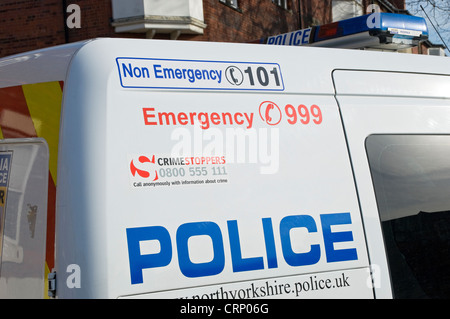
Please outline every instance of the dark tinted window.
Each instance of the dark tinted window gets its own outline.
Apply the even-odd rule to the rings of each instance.
[[[385,135],[372,135],[367,138],[366,147],[373,180],[390,270],[394,297],[399,298],[450,298],[450,136]]]

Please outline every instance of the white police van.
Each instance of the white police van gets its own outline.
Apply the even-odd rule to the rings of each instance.
[[[40,297],[47,293],[47,276],[50,284],[50,293],[59,298],[341,298],[448,297],[450,293],[449,265],[450,155],[450,64],[448,58],[333,49],[149,40],[98,39],[31,52],[0,60],[0,183],[2,247],[0,285],[2,297]]]

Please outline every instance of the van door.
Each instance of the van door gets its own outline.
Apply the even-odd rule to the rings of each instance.
[[[333,74],[337,99],[343,119],[358,191],[372,270],[376,298],[391,298],[448,297],[450,282],[447,275],[440,270],[440,264],[432,261],[440,260],[445,266],[450,261],[449,242],[449,218],[450,202],[447,195],[450,189],[448,157],[450,136],[450,77],[442,75],[393,72],[375,72],[344,70],[335,70]],[[438,282],[442,283],[437,289],[430,289]],[[434,249],[446,246],[446,250]]]
[[[37,137],[30,139],[10,139],[0,140],[0,263],[0,298],[43,298],[46,287],[44,277],[46,238],[48,173],[49,151],[46,141]]]

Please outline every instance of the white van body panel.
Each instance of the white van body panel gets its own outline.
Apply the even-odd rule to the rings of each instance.
[[[61,140],[65,141],[60,148],[59,203],[64,203],[57,225],[57,257],[57,265],[78,264],[81,269],[91,269],[90,273],[83,273],[83,280],[93,283],[89,288],[100,290],[66,289],[63,280],[57,290],[60,297],[76,293],[111,297],[215,285],[226,283],[340,270],[342,266],[331,267],[326,261],[323,241],[318,234],[311,241],[320,247],[320,261],[299,270],[283,262],[279,231],[280,221],[286,216],[306,214],[313,217],[319,229],[321,213],[351,213],[353,241],[343,247],[357,250],[358,259],[346,264],[368,277],[368,261],[354,184],[336,103],[331,94],[313,96],[295,92],[287,95],[262,93],[248,94],[232,91],[182,90],[123,89],[118,78],[116,59],[120,57],[136,56],[134,49],[125,47],[120,53],[108,47],[110,41],[98,41],[82,48],[73,59],[66,87]],[[225,165],[228,182],[224,185],[188,185],[133,188],[130,183],[130,159],[137,155],[173,157],[174,145],[174,134],[190,134],[192,141],[205,138],[200,134],[208,133],[190,126],[177,128],[169,125],[157,127],[158,133],[151,127],[143,125],[142,107],[156,107],[157,111],[178,112],[224,112],[253,114],[251,126],[248,122],[241,126],[271,152],[272,144],[276,153],[280,152],[279,163],[263,163],[264,150],[256,144],[257,156],[248,163],[250,154],[225,155],[228,161],[239,161],[238,156],[248,157],[243,163],[232,163]],[[224,267],[218,274],[188,278],[180,271],[175,238],[179,227],[187,223],[209,222],[219,226],[223,237]],[[143,271],[143,283],[130,284],[130,263],[128,259],[126,229],[150,226],[165,227],[170,235],[173,254],[169,265]],[[258,107],[265,101],[272,101],[281,107],[290,104],[318,105],[327,120],[322,126],[296,127],[290,124],[284,125],[288,136],[284,138],[279,137],[281,128],[270,129],[258,116]],[[227,228],[227,221],[237,221],[243,258],[252,258],[258,271],[233,271]],[[277,268],[268,269],[261,218],[271,218],[275,239]],[[332,82],[319,79],[304,84],[303,89],[332,93]],[[198,244],[205,253],[190,258],[205,264],[212,259],[211,244],[200,238]],[[152,57],[180,58],[170,49],[147,48],[142,51],[152,50]],[[217,125],[209,131],[224,138],[235,130],[231,126]],[[300,206],[294,199],[300,194],[306,194],[320,185],[322,199],[309,196],[302,198]],[[244,53],[244,57],[234,62],[250,62],[273,63],[269,55],[257,60]],[[207,61],[208,49],[201,54],[193,53],[182,56],[186,60]],[[291,75],[282,73],[286,91],[295,87],[288,80]],[[364,280],[360,285],[369,297],[373,294]],[[92,58],[98,49],[102,51],[101,62]],[[341,168],[338,173],[329,163],[330,158]],[[305,244],[295,251],[308,252],[309,245]],[[161,212],[153,215],[151,207],[160,207]],[[273,173],[263,175],[264,168],[273,169]],[[293,162],[306,169],[295,171]],[[202,156],[195,148],[193,144],[193,156]],[[106,269],[95,265],[104,264],[110,260]],[[94,284],[97,282],[109,282],[108,286]],[[95,225],[95,231],[82,225]],[[86,128],[80,131],[81,118]],[[301,148],[293,148],[294,143],[301,143]],[[81,257],[75,247],[85,252]],[[80,225],[67,229],[63,225]],[[184,290],[178,297],[190,294]],[[215,56],[215,62],[225,57]],[[300,231],[298,236],[309,237]],[[315,154],[312,158],[303,154]],[[107,94],[98,94],[99,89]],[[208,178],[214,179],[209,171]]]
[[[0,87],[55,81],[63,81],[66,77],[69,67],[70,62],[75,52],[89,41],[84,41],[75,43],[43,49],[37,50],[15,55],[1,59],[0,66],[2,74],[0,81]]]
[[[365,148],[365,139],[372,134],[450,134],[449,61],[444,58],[333,49],[266,46],[243,44],[121,39],[97,39],[92,41],[36,52],[25,61],[35,69],[34,76],[6,76],[22,70],[19,62],[30,54],[0,60],[1,86],[50,81],[64,81],[58,155],[58,176],[56,198],[56,237],[55,268],[58,280],[56,289],[58,298],[233,298],[391,298],[392,290],[372,178]],[[59,66],[56,74],[49,71],[52,58]]]

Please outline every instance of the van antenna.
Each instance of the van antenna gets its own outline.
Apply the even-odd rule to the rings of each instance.
[[[435,26],[434,25],[433,23],[424,9],[422,5],[420,5],[420,6],[422,10],[425,14],[428,19],[437,33],[447,50],[450,51],[450,50],[446,43]]]

